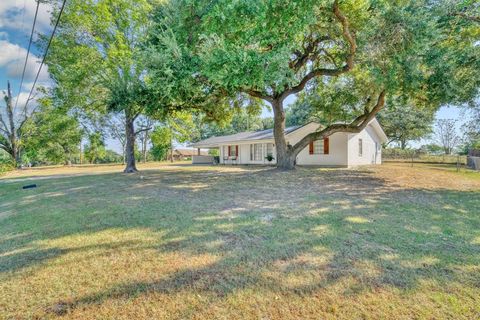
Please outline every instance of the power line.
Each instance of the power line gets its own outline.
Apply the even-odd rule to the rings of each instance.
[[[15,110],[17,107],[20,96],[21,91],[23,84],[28,60],[30,52],[31,46],[33,40],[33,36],[37,19],[40,2],[41,1],[37,0],[37,4],[33,23],[30,37],[26,56],[22,74],[21,80],[15,105]],[[25,6],[24,8],[24,13],[25,11]]]
[[[63,2],[60,10],[55,24],[47,46],[44,55],[37,73],[32,87],[26,102],[25,107],[25,111],[29,102],[35,87],[37,81],[45,61],[55,33],[60,21],[62,13],[63,13],[66,2],[66,0],[63,0]]]
[[[25,31],[24,30],[25,24],[25,20],[26,4],[26,0],[24,0],[23,8],[22,13],[22,19],[21,32]],[[15,72],[18,72],[20,68],[21,64],[20,60],[19,60],[16,67]],[[19,56],[20,56],[21,48],[21,46],[18,46],[18,50],[17,51]]]

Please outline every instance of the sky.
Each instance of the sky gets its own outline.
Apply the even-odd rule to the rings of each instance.
[[[35,12],[36,4],[35,0],[0,0],[0,90],[3,92],[7,87],[7,81],[11,81],[12,91],[15,100],[18,99],[18,105],[22,107],[25,103],[33,83],[34,79],[39,67],[42,54],[36,46],[32,46],[27,65],[23,87],[19,89],[23,67],[27,53],[27,49]],[[45,4],[40,4],[37,20],[35,40],[38,33],[47,34],[51,32],[50,19],[50,8]],[[46,85],[48,82],[48,67],[44,66],[41,73],[38,81],[39,85]],[[3,110],[5,106],[2,98],[0,106]]]
[[[24,83],[22,88],[19,87],[24,63],[27,55],[27,49],[35,12],[36,4],[36,0],[0,0],[0,93],[7,89],[7,81],[11,82],[14,101],[18,98],[18,103],[19,109],[23,107],[26,101],[33,84],[34,78],[38,70],[43,52],[38,48],[33,45],[29,56],[26,70]],[[38,34],[50,34],[53,28],[50,24],[51,7],[44,3],[41,3],[39,9],[35,31],[35,40]],[[459,130],[463,122],[461,109],[453,107],[442,107],[437,114],[437,119],[457,119]],[[50,85],[47,66],[43,66],[37,86],[46,86]],[[107,147],[119,152],[121,148],[117,142],[111,139],[107,139]],[[0,112],[4,112],[5,106],[3,99],[0,102]],[[295,101],[295,97],[289,97],[285,104],[287,105]],[[271,111],[264,109],[263,116],[272,116]],[[424,141],[414,143],[414,146],[421,145]]]

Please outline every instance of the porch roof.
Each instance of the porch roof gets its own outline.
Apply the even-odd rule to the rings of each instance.
[[[273,129],[269,129],[265,130],[252,132],[252,131],[247,132],[243,132],[231,135],[212,137],[192,144],[192,147],[199,148],[211,148],[218,147],[221,145],[233,144],[241,142],[255,141],[260,140],[274,140],[273,133]],[[294,131],[303,126],[293,126],[285,129],[285,134],[288,134]]]

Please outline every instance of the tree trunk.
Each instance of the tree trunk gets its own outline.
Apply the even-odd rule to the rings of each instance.
[[[7,96],[4,98],[6,103],[6,114],[8,119],[9,127],[2,121],[5,126],[4,131],[8,132],[8,138],[11,146],[10,153],[15,167],[20,163],[19,148],[16,134],[18,129],[15,125],[15,121],[14,116],[15,118],[14,110],[13,101],[10,82],[8,80],[7,85]]]
[[[79,164],[82,165],[82,155],[83,157],[82,151],[83,153],[82,148],[82,141],[80,141],[79,151],[80,149],[79,158]]]
[[[286,119],[285,112],[283,106],[283,100],[277,99],[272,101],[272,107],[274,114],[274,127],[273,131],[274,133],[277,161],[277,168],[285,170],[291,170],[295,168],[295,163],[296,155],[292,151],[291,146],[287,145],[287,142],[285,138],[285,123]]]
[[[135,152],[135,139],[134,122],[134,118],[132,117],[126,112],[125,124],[126,136],[126,153],[125,151],[126,157],[126,167],[124,171],[126,173],[133,173],[138,171],[136,167]]]
[[[172,164],[174,162],[173,155],[173,131],[170,126],[170,160]]]
[[[17,138],[16,137],[15,135],[12,135],[11,139],[12,153],[11,155],[13,159],[15,166],[19,165],[20,163],[19,155],[18,151],[18,147],[16,143]]]
[[[401,139],[400,142],[402,151],[403,150],[405,150],[406,146],[406,140]]]
[[[142,148],[143,162],[146,163],[147,161],[147,152],[148,142],[149,134],[148,130],[144,132],[144,138],[142,142]]]
[[[124,142],[122,146],[122,164],[125,164],[126,162],[126,142]]]

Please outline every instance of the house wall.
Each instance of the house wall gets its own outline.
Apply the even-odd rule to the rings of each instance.
[[[345,133],[336,133],[329,137],[329,154],[309,154],[309,147],[304,148],[297,156],[297,165],[309,165],[332,166],[348,166],[348,158],[347,145],[348,135]],[[296,140],[291,142],[296,143]]]
[[[371,127],[367,127],[366,129],[357,134],[348,134],[348,165],[351,166],[362,165],[377,164],[381,164],[382,160],[381,147],[380,139],[379,138]],[[362,139],[363,149],[362,157],[359,154],[359,139]]]
[[[329,154],[309,154],[309,147],[304,148],[297,156],[297,165],[336,166],[351,166],[373,164],[381,164],[381,145],[379,141],[378,144],[380,150],[376,150],[374,143],[381,140],[370,126],[358,134],[336,133],[329,137]],[[250,146],[251,142],[238,142],[239,154],[236,160],[229,159],[225,161],[223,151],[223,144],[220,148],[220,163],[227,164],[275,164],[277,160],[269,162],[265,159],[266,155],[266,144],[274,141],[255,141],[255,143],[260,143],[264,144],[262,161],[254,161],[250,160]],[[317,125],[312,123],[293,132],[287,135],[287,143],[295,144],[307,134],[317,129]],[[363,155],[359,156],[358,138],[363,140]],[[273,156],[276,159],[276,150],[274,146]]]

